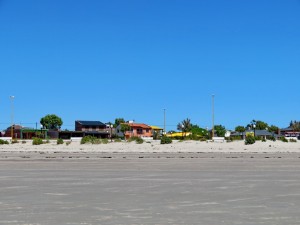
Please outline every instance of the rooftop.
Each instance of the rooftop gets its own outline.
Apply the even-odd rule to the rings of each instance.
[[[82,125],[87,126],[106,126],[105,124],[99,121],[88,121],[79,120],[75,121]]]

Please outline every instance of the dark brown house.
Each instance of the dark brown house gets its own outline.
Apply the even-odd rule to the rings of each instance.
[[[107,125],[99,121],[82,121],[78,120],[76,121],[75,122],[75,131],[105,131]]]
[[[75,131],[60,131],[59,133],[59,137],[65,139],[70,139],[73,137],[83,137],[88,135],[93,136],[99,138],[108,138],[110,134],[107,128],[106,124],[103,123],[99,121],[86,121],[79,120],[75,121]]]

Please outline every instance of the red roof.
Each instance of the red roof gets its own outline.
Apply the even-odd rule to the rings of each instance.
[[[153,129],[151,127],[145,124],[139,123],[125,123],[127,124],[131,127],[141,128],[148,129]]]

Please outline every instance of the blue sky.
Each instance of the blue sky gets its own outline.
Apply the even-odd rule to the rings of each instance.
[[[0,0],[0,74],[1,79],[0,108],[0,130],[9,126],[11,110],[9,96],[14,94],[14,122],[33,127],[45,114],[56,114],[64,120],[63,128],[74,129],[74,120],[99,120],[103,122],[113,121],[118,117],[154,125],[163,126],[163,109],[166,108],[166,118],[167,130],[175,129],[177,123],[186,118],[203,127],[211,127],[212,115],[212,94],[215,94],[215,124],[221,124],[232,130],[236,125],[246,125],[253,119],[260,120],[283,127],[287,126],[291,120],[300,120],[300,94],[299,90],[300,76],[300,0],[227,0],[108,0],[104,1],[98,0],[79,1],[75,0]]]

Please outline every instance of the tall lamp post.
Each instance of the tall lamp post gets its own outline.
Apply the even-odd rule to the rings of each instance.
[[[214,137],[214,99],[215,95],[213,93],[212,96],[212,141]]]
[[[255,138],[256,135],[255,131],[256,127],[256,124],[253,124],[254,136]]]
[[[162,109],[164,110],[164,130],[163,135],[167,134],[166,133],[166,109]]]
[[[109,124],[110,128],[110,137],[112,143],[112,129],[113,125],[111,123]]]
[[[183,134],[184,128],[184,124],[181,124],[182,132],[182,141],[183,139]]]
[[[11,104],[11,136],[13,140],[14,136],[13,138],[14,129],[14,105],[13,103],[15,96],[10,96]]]

